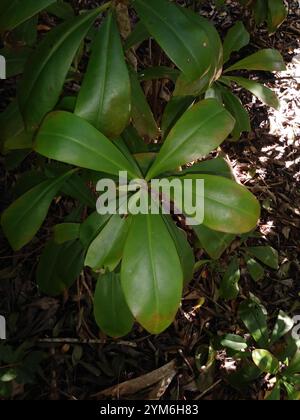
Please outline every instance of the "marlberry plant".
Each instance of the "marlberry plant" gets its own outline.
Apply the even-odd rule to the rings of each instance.
[[[164,198],[159,190],[150,189],[146,194],[151,204],[154,196],[159,198],[159,212],[134,212],[145,193],[142,186],[149,185],[154,178],[179,182],[185,199],[194,202],[199,198],[196,183],[201,179],[205,187],[200,198],[204,201],[204,219],[199,217],[197,233],[206,247],[213,247],[218,239],[226,243],[236,235],[248,233],[255,228],[260,216],[260,207],[256,198],[243,186],[237,183],[227,162],[221,157],[207,159],[228,137],[237,140],[242,132],[250,130],[249,118],[240,101],[231,91],[231,83],[236,83],[256,94],[267,104],[277,107],[278,101],[270,90],[250,80],[234,75],[239,69],[274,71],[284,70],[284,64],[279,53],[273,50],[263,50],[236,63],[227,65],[233,51],[237,51],[249,42],[249,35],[240,22],[230,30],[223,44],[217,31],[210,22],[186,7],[180,7],[167,0],[151,0],[113,1],[76,16],[67,3],[53,0],[27,1],[20,9],[19,2],[1,2],[0,28],[5,44],[9,75],[21,74],[16,97],[0,117],[2,149],[13,167],[28,154],[36,157],[36,168],[23,174],[14,189],[16,199],[3,213],[1,222],[3,230],[13,249],[18,251],[33,239],[46,219],[49,208],[55,197],[69,196],[77,203],[72,212],[59,224],[53,227],[53,236],[45,246],[37,268],[37,280],[40,291],[56,296],[71,286],[86,266],[90,269],[97,283],[94,301],[96,322],[104,332],[115,337],[128,334],[135,320],[151,333],[160,333],[172,323],[179,306],[184,285],[192,279],[195,262],[193,251],[185,231],[185,217],[193,216],[197,222],[197,212],[176,218],[164,213]],[[122,199],[130,197],[134,204],[121,214],[100,214],[96,210],[96,189],[99,180],[115,180],[126,172],[128,181],[134,181],[136,189],[127,188],[123,183],[117,187],[118,199],[107,195],[108,205],[121,206]],[[167,79],[172,90],[162,117],[156,116],[145,95],[144,85]],[[137,45],[149,39],[155,45],[167,66],[139,67],[134,53]],[[37,14],[43,10],[63,21],[36,43]],[[138,22],[130,34],[129,6],[138,17]],[[72,96],[66,95],[65,83],[78,85],[78,92]],[[10,39],[23,40],[20,50],[11,48]],[[88,64],[83,74],[80,64],[87,56]],[[177,207],[176,194],[170,193],[172,204]]]
[[[282,311],[278,314],[274,327],[270,331],[267,321],[267,311],[258,299],[253,296],[241,304],[239,310],[239,316],[250,335],[227,335],[221,338],[220,343],[227,351],[227,355],[233,359],[237,365],[236,372],[232,373],[228,378],[229,382],[234,386],[239,388],[264,376],[269,389],[266,389],[265,400],[280,400],[283,394],[287,400],[299,400],[300,390],[300,342],[293,338],[291,331],[294,326],[294,321],[287,314]]]
[[[255,19],[255,24],[259,25],[263,23],[267,23],[268,27],[269,34],[275,33],[276,31],[285,20],[288,14],[288,10],[284,0],[239,0],[241,4],[251,8]]]

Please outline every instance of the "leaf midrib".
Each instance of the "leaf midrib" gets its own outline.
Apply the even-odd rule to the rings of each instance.
[[[124,169],[124,167],[115,162],[111,159],[110,158],[99,153],[99,150],[90,147],[86,144],[81,143],[79,140],[77,140],[73,137],[56,133],[45,131],[43,131],[42,135],[45,135],[53,137],[62,138],[70,141],[78,145],[83,149],[85,150],[85,149],[93,153],[94,153],[101,158],[105,160],[116,167],[118,169]],[[103,169],[99,169],[100,172]],[[123,157],[123,155],[120,156]]]

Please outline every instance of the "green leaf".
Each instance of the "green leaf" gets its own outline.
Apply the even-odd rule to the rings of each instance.
[[[231,234],[227,234],[210,229],[204,225],[200,225],[198,226],[193,226],[193,230],[194,230],[199,240],[202,247],[211,258],[215,260],[219,259],[225,251],[231,244],[235,238],[235,236]]]
[[[169,57],[186,76],[190,81],[194,80],[204,74],[209,70],[211,63],[210,58],[210,42],[205,32],[202,28],[186,16],[186,14],[180,8],[166,0],[153,0],[150,2],[146,0],[132,0],[131,3],[135,8],[141,20],[149,32],[155,39]]]
[[[75,240],[79,238],[80,226],[80,224],[76,223],[63,223],[55,226],[53,230],[54,238],[55,243],[60,244],[62,244],[69,241]]]
[[[185,96],[181,97],[177,96],[173,96],[167,104],[163,114],[161,126],[162,135],[164,139],[169,133],[171,129],[178,120],[194,102],[196,98],[189,96]]]
[[[77,51],[89,28],[100,12],[100,9],[96,9],[91,12],[83,14],[73,19],[69,20],[50,31],[41,42],[27,63],[24,73],[23,78],[18,91],[18,97],[21,111],[27,128],[36,128],[47,113],[53,109],[58,101],[69,69]]]
[[[269,72],[277,71],[275,72],[285,71],[286,67],[281,54],[277,50],[273,49],[263,49],[243,59],[226,69],[225,73],[236,70],[248,70],[248,71],[252,70],[271,71]]]
[[[235,82],[239,85],[243,87],[245,89],[249,91],[265,104],[276,109],[280,108],[280,103],[278,98],[276,94],[270,89],[261,84],[254,81],[243,78],[241,77],[231,76],[226,79],[228,79]]]
[[[281,399],[281,381],[277,382],[272,391],[267,395],[266,400],[269,401],[277,401]]]
[[[256,247],[249,247],[247,248],[247,252],[252,256],[256,258],[263,263],[269,267],[276,270],[279,266],[279,261],[278,252],[273,248],[269,246],[260,246]]]
[[[71,171],[53,180],[45,181],[30,190],[20,197],[3,212],[1,220],[1,224],[4,232],[14,250],[19,250],[33,238],[40,228],[45,219],[52,200],[61,188],[64,183],[75,171]]]
[[[234,26],[230,28],[225,37],[223,45],[224,53],[224,64],[229,60],[232,53],[238,51],[249,44],[250,40],[250,35],[241,21],[237,21]]]
[[[96,321],[100,329],[108,335],[112,337],[121,337],[127,335],[133,327],[134,319],[125,300],[124,294],[120,282],[120,274],[109,273],[103,276],[100,276],[97,282],[94,298],[94,313]]]
[[[93,125],[106,136],[109,138],[116,138],[123,132],[129,121],[131,104],[130,81],[127,66],[125,62],[123,49],[116,20],[112,11],[106,18],[97,34],[92,47],[92,52],[89,63],[78,98],[75,110],[75,114],[85,119]]]
[[[125,243],[130,225],[130,218],[122,218],[118,215],[113,215],[111,218],[99,234],[89,246],[85,260],[85,266],[91,267],[94,271],[103,268],[109,268],[110,271],[113,271],[119,263],[122,257]]]
[[[179,257],[173,240],[163,220],[162,216],[150,214],[146,215],[141,214],[133,216],[130,231],[125,245],[121,273],[121,282],[127,303],[132,313],[139,323],[149,332],[153,334],[159,334],[171,324],[179,307],[180,303],[183,285],[183,275]]]
[[[148,180],[160,174],[169,170],[173,170],[182,165],[196,160],[208,154],[222,143],[233,129],[235,122],[232,116],[214,99],[206,99],[190,108],[179,120],[172,129],[164,143],[156,160],[147,175]]]
[[[249,115],[239,98],[233,94],[226,88],[221,87],[223,101],[226,108],[232,115],[236,122],[234,128],[232,132],[232,136],[233,140],[238,140],[240,137],[242,132],[251,132],[251,124]]]
[[[182,269],[183,273],[184,285],[188,284],[192,280],[194,272],[195,260],[194,253],[187,239],[187,234],[183,230],[176,226],[176,225],[170,216],[165,215],[164,218],[170,234],[173,239],[181,264]]]
[[[255,364],[262,372],[271,374],[275,375],[279,370],[280,366],[278,359],[277,359],[268,351],[264,349],[257,349],[252,352],[252,358]]]
[[[270,343],[271,345],[275,343],[281,338],[287,334],[288,332],[292,330],[294,326],[294,322],[285,312],[281,310],[276,321],[276,323],[273,330]]]
[[[129,151],[133,154],[142,153],[146,153],[148,152],[148,148],[146,144],[142,138],[141,138],[136,130],[133,126],[128,126],[124,131],[122,135],[122,139],[123,139]]]
[[[163,79],[169,79],[173,81],[175,83],[177,79],[179,74],[180,74],[178,70],[170,68],[166,66],[158,66],[156,67],[150,67],[140,71],[139,76],[139,80],[142,81],[156,80]]]
[[[140,20],[135,26],[129,37],[126,39],[124,47],[126,51],[133,47],[140,44],[149,38],[150,38],[150,35],[144,24],[143,24]]]
[[[192,81],[183,74],[177,79],[174,94],[176,96],[199,96],[209,88],[213,82],[221,76],[223,64],[223,49],[221,40],[218,32],[214,26],[206,19],[195,13],[191,9],[182,8],[182,10],[192,22],[204,31],[209,41],[210,42],[203,44],[206,45],[205,51],[205,57],[210,63],[208,71],[200,75],[197,79]]]
[[[228,161],[221,157],[217,157],[209,160],[202,161],[184,169],[178,175],[184,174],[183,175],[191,173],[195,173],[200,174],[200,173],[221,176],[229,179],[234,180],[234,176],[233,171]]]
[[[288,10],[285,5],[283,1],[284,0],[268,0],[268,19],[267,17],[268,25],[268,29],[271,34],[275,32],[288,16]]]
[[[179,178],[183,183],[183,188],[189,202],[199,202],[203,197],[196,195],[197,192],[195,186],[196,180],[204,180],[204,218],[203,224],[209,228],[221,232],[235,234],[246,233],[250,232],[257,224],[260,214],[260,208],[259,203],[255,197],[244,187],[231,180],[213,175],[197,174],[190,174]],[[193,180],[191,187],[184,185],[184,181],[189,179]],[[190,201],[192,195],[194,201]],[[203,220],[199,220],[200,225]]]
[[[141,170],[144,175],[146,175],[149,169],[153,163],[155,159],[157,154],[155,153],[137,153],[139,154],[135,154],[134,157]]]
[[[0,32],[13,29],[19,25],[32,17],[56,1],[57,0],[26,0],[26,2],[18,0],[1,0],[0,11]]]
[[[298,349],[289,364],[286,370],[285,371],[285,375],[290,375],[299,374],[300,372],[300,350]]]
[[[83,179],[78,174],[74,174],[63,186],[62,191],[64,194],[77,200],[81,203],[91,208],[95,208],[96,200],[94,195],[88,187]]]
[[[242,351],[247,349],[248,347],[247,341],[242,337],[237,335],[229,334],[227,335],[225,335],[221,341],[221,345],[232,350],[237,351]]]
[[[241,304],[239,310],[239,315],[241,319],[245,325],[251,335],[260,347],[267,348],[269,344],[268,330],[267,323],[267,316],[265,308],[254,299],[248,299]]]
[[[101,215],[96,212],[93,212],[82,224],[80,230],[80,234],[79,234],[82,245],[83,244],[84,248],[87,248],[90,244],[95,238],[110,218],[112,216],[108,215]]]
[[[157,137],[159,132],[157,125],[152,112],[146,98],[137,76],[134,71],[130,71],[131,89],[132,99],[131,97],[132,104],[131,115],[133,120],[133,124],[137,131],[139,135],[148,139],[153,139]]]
[[[7,48],[0,50],[0,54],[4,57],[5,57],[6,63],[6,78],[10,78],[11,77],[16,76],[22,73],[26,62],[32,50],[28,47],[20,47],[18,48]]]
[[[247,257],[246,259],[247,267],[251,276],[253,280],[257,282],[263,279],[265,274],[264,268],[257,262],[252,258]]]
[[[72,285],[78,277],[83,269],[84,254],[84,250],[81,243],[78,241],[70,241],[64,244],[58,244],[53,241],[51,241],[46,245],[39,262],[36,273],[38,286],[43,293],[53,296],[57,296]]]
[[[53,4],[48,7],[46,11],[51,14],[61,19],[65,20],[70,19],[74,17],[74,11],[71,5],[71,4],[68,3],[64,1],[59,0]]]
[[[296,388],[294,384],[284,381],[283,383],[286,390],[288,396],[288,400],[291,401],[299,401],[300,399],[300,393],[299,389]]]
[[[239,293],[239,286],[238,284],[240,280],[241,274],[239,266],[239,261],[237,257],[233,258],[224,275],[221,282],[220,289],[220,297],[226,300],[231,300],[236,299]]]
[[[56,160],[96,171],[110,173],[108,174],[118,175],[120,171],[127,171],[130,177],[135,178],[139,177],[136,170],[118,149],[102,134],[86,121],[70,113],[62,111],[57,111],[48,115],[44,121],[37,135],[34,147],[35,151],[48,158]]]

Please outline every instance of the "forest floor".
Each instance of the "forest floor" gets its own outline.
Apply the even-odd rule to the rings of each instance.
[[[138,326],[124,340],[114,340],[100,335],[92,314],[93,281],[83,273],[74,287],[59,298],[50,298],[39,293],[36,286],[35,269],[45,238],[49,237],[52,225],[65,211],[58,202],[53,206],[51,216],[36,240],[14,255],[5,239],[0,237],[0,314],[7,317],[10,344],[14,350],[24,342],[31,350],[43,353],[42,368],[31,385],[14,385],[13,395],[14,399],[91,399],[112,396],[117,398],[233,400],[242,399],[258,400],[264,398],[266,383],[262,380],[251,383],[247,389],[237,390],[226,381],[226,371],[234,368],[224,352],[218,353],[214,367],[207,372],[200,371],[197,359],[203,346],[207,346],[213,336],[240,332],[241,325],[237,317],[237,308],[243,298],[253,292],[267,308],[271,325],[280,308],[293,316],[300,314],[300,130],[300,10],[298,1],[290,1],[290,15],[275,35],[269,36],[264,28],[253,30],[251,45],[241,52],[247,54],[261,48],[277,48],[283,55],[287,63],[287,72],[275,74],[252,72],[251,77],[260,81],[276,91],[281,101],[281,108],[277,111],[264,107],[250,95],[240,92],[240,96],[250,113],[253,130],[249,135],[244,135],[238,143],[228,143],[221,148],[233,165],[236,177],[254,193],[262,204],[263,210],[258,232],[260,237],[249,242],[255,245],[271,245],[280,252],[280,270],[267,270],[263,281],[256,283],[242,269],[241,292],[238,300],[228,305],[215,297],[219,282],[218,275],[205,268],[199,271],[185,292],[181,308],[173,325],[161,335],[151,336]],[[213,20],[222,34],[242,15],[235,3],[220,15],[212,6],[203,6],[202,14]],[[11,189],[16,177],[2,164],[0,171],[1,210],[11,201]],[[16,88],[10,80],[0,88],[3,108]],[[237,240],[222,258],[221,264],[225,266],[232,256],[238,252],[239,244]],[[28,158],[21,166],[21,170],[28,170]],[[199,259],[205,258],[200,250],[197,255]]]

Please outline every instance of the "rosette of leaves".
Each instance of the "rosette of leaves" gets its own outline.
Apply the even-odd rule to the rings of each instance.
[[[230,168],[222,159],[203,160],[231,134],[237,121],[217,98],[205,98],[205,93],[220,76],[223,64],[223,48],[217,32],[210,23],[191,12],[165,0],[154,1],[132,0],[132,4],[141,20],[144,30],[139,32],[153,37],[180,72],[179,79],[182,87],[197,84],[202,93],[174,96],[167,106],[160,129],[148,103],[140,82],[143,77],[128,67],[114,9],[110,3],[89,12],[69,18],[45,35],[26,63],[16,101],[5,112],[4,118],[6,122],[2,139],[6,150],[18,149],[39,155],[37,168],[22,177],[15,189],[16,201],[4,211],[1,222],[4,233],[15,250],[19,250],[35,237],[44,222],[53,199],[65,195],[74,198],[78,204],[69,216],[53,229],[53,238],[46,244],[37,269],[38,285],[43,292],[56,295],[72,285],[85,266],[91,268],[97,281],[95,297],[95,317],[100,327],[109,335],[120,336],[129,332],[135,319],[149,332],[158,334],[171,324],[179,307],[184,284],[193,277],[194,256],[186,235],[173,221],[172,217],[161,214],[136,214],[99,216],[94,210],[96,200],[93,190],[98,180],[105,177],[114,180],[122,170],[127,172],[129,180],[142,179],[149,183],[154,178],[177,178],[182,181],[202,179],[205,183],[204,203],[205,209],[204,226],[212,239],[215,234],[228,235],[243,234],[255,228],[260,214],[260,205],[251,193],[233,179]],[[87,34],[93,32],[88,68],[84,74],[78,95],[71,98],[61,98],[65,81],[71,76],[70,70],[83,46]],[[98,15],[111,7],[98,29],[91,29]],[[190,187],[188,193],[192,198],[196,189]],[[158,69],[159,77],[165,77],[165,73]],[[174,68],[167,72],[174,75]],[[83,221],[82,214],[89,214]]]

